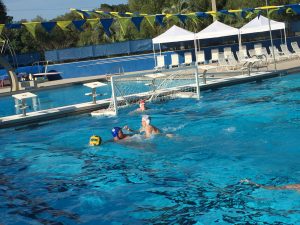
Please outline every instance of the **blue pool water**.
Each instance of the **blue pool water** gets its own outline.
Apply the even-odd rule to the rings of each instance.
[[[62,88],[45,90],[33,92],[37,95],[37,99],[36,103],[37,107],[34,107],[35,104],[30,99],[26,102],[29,106],[28,112],[46,109],[63,106],[81,103],[86,102],[91,102],[93,99],[89,96],[84,95],[92,90],[88,88],[79,83],[78,85],[74,85]],[[6,96],[4,97],[0,97],[0,117],[11,115],[18,114],[21,113],[14,108],[15,103],[14,98],[10,96]],[[103,95],[96,98],[101,99],[110,98],[111,94],[109,85],[99,88],[98,93]]]
[[[188,99],[179,99],[150,105],[153,124],[165,132],[175,134],[172,139],[160,136],[146,140],[137,135],[123,144],[108,142],[111,138],[110,129],[114,126],[122,126],[127,125],[135,129],[139,128],[141,115],[129,113],[135,108],[121,109],[119,117],[107,118],[93,118],[87,115],[65,118],[34,127],[0,130],[1,147],[0,156],[0,223],[7,224],[192,224],[300,224],[300,193],[292,190],[270,190],[240,183],[241,179],[247,178],[264,185],[278,186],[287,184],[300,183],[299,145],[300,119],[300,75],[292,75],[286,77],[276,78],[257,83],[245,84],[202,93],[203,98],[199,101]],[[89,137],[94,134],[101,135],[105,143],[99,147],[91,147],[87,145]]]

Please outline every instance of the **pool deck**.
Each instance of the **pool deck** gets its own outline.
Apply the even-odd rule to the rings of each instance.
[[[26,116],[20,115],[13,115],[0,118],[0,129],[5,128],[44,122],[49,120],[56,119],[71,115],[87,113],[97,110],[107,108],[111,102],[108,98],[104,100],[98,100],[95,105],[91,102],[72,105],[32,112],[28,112]],[[213,74],[216,79],[207,81],[206,84],[200,82],[200,90],[214,89],[237,84],[260,80],[283,75],[300,71],[300,59],[296,60],[279,63],[277,66],[277,71],[262,71],[252,72],[250,76],[246,74],[241,75],[241,72],[236,71],[232,72],[217,72],[213,70],[208,72],[207,77]],[[55,88],[78,83],[82,83],[96,81],[105,81],[109,78],[103,75],[99,76],[95,76],[89,77],[68,79],[43,83],[39,84],[38,89],[44,89]],[[147,92],[138,94],[141,98],[149,96],[150,92]],[[132,74],[139,73],[143,74],[152,73],[154,72],[152,71],[133,72]],[[162,73],[169,73],[173,70],[167,70]],[[7,91],[2,94],[7,96]]]

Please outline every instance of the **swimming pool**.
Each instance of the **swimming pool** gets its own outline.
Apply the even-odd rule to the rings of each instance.
[[[300,224],[300,194],[294,191],[267,190],[239,183],[240,179],[247,178],[265,185],[281,185],[300,182],[299,146],[300,116],[300,74],[290,76],[234,86],[213,91],[202,92],[203,97],[199,102],[192,99],[179,99],[150,105],[153,124],[167,133],[172,133],[176,136],[171,139],[160,136],[147,140],[137,135],[127,144],[104,143],[101,147],[87,147],[89,137],[94,134],[101,135],[104,141],[111,140],[110,129],[114,126],[122,126],[126,124],[135,129],[139,128],[141,115],[129,114],[135,107],[120,110],[120,116],[113,118],[93,118],[87,115],[66,118],[50,122],[41,126],[24,129],[12,129],[0,130],[1,147],[0,156],[0,191],[1,223],[12,224],[62,223],[67,224]]]

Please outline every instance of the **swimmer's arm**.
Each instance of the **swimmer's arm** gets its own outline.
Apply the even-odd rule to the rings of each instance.
[[[158,134],[162,136],[168,137],[169,138],[173,138],[174,136],[174,134],[170,133],[163,133],[160,129],[156,128],[156,132],[157,130],[156,134]]]
[[[250,181],[252,180],[245,179],[240,181],[242,183],[250,184],[250,185],[262,188],[269,190],[280,190],[289,189],[285,186],[267,186]]]
[[[159,132],[161,133],[157,133],[158,135],[170,138],[173,138],[174,136],[174,134],[168,133],[163,133]]]
[[[123,129],[128,131],[132,133],[136,133],[137,134],[142,132],[141,129],[137,130],[134,130],[130,128],[126,125],[126,126],[123,127]]]
[[[247,179],[242,179],[244,180],[240,180],[240,183],[249,184],[253,186],[259,187],[263,187],[263,185],[259,184],[258,184]]]

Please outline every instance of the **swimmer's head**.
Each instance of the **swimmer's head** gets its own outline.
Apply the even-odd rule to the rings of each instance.
[[[140,100],[139,103],[140,108],[141,107],[145,106],[145,100]]]
[[[119,137],[118,134],[119,136],[119,131],[123,130],[119,127],[114,127],[111,132],[113,137]]]
[[[145,122],[148,126],[150,123],[150,117],[147,115],[143,115],[142,118],[142,122]]]

